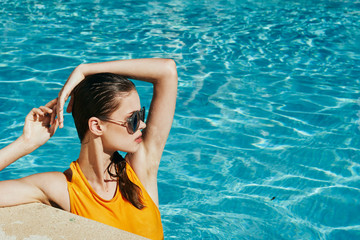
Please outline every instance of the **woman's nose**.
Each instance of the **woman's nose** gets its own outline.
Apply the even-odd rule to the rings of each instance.
[[[139,129],[141,130],[145,128],[146,128],[146,123],[142,121],[140,121],[140,124]]]

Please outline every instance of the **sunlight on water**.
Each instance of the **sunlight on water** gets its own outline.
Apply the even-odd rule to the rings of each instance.
[[[360,239],[360,153],[360,78],[360,3],[355,1],[248,1],[129,1],[48,1],[40,2],[29,1],[3,1],[0,11],[0,44],[2,61],[0,65],[0,135],[1,148],[21,134],[24,117],[31,108],[42,105],[56,96],[74,67],[83,62],[95,62],[129,58],[158,57],[173,58],[178,65],[179,83],[177,107],[173,125],[163,156],[158,178],[159,184],[160,208],[166,239]],[[44,146],[0,172],[0,179],[11,179],[46,171],[64,171],[77,156],[80,148],[71,115],[65,115],[65,126]],[[136,83],[144,105],[148,107],[152,90],[148,84]]]

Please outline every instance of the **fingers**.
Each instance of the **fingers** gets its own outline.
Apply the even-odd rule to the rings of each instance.
[[[56,98],[48,102],[45,106],[45,107],[52,108],[57,104],[58,98]]]
[[[46,114],[39,108],[33,108],[30,113],[32,116],[37,115],[43,116]]]
[[[63,104],[61,107],[60,104],[58,104],[56,110],[57,119],[59,123],[59,127],[62,128],[63,128]]]
[[[44,117],[48,117],[51,113],[51,117],[53,117],[54,113],[54,109],[57,102],[57,99],[53,99],[44,106],[40,106],[39,108],[33,108],[30,112],[27,117],[30,116],[32,116],[34,121],[35,120],[36,120],[38,116]],[[51,119],[50,124],[52,124],[53,120],[52,121]]]
[[[57,98],[54,99],[48,102],[45,106],[39,107],[42,111],[46,112],[46,115],[51,114],[50,120],[50,124],[53,124],[55,119],[55,114],[54,107],[56,106],[57,102]]]
[[[66,101],[75,87],[86,77],[83,73],[83,66],[85,65],[79,65],[79,66],[75,68],[68,78],[66,82],[63,87],[59,93],[58,98],[57,108],[56,110],[58,118],[59,123],[59,127],[62,128],[64,119],[63,118],[63,109]],[[68,105],[67,111],[70,112],[72,108],[72,102]]]
[[[50,109],[44,106],[42,106],[38,108],[33,108],[30,112],[27,117],[30,116],[28,117],[32,116],[35,120],[37,116],[41,116],[43,117],[47,115],[52,113],[52,109]]]
[[[43,115],[48,115],[52,113],[54,111],[50,108],[45,106],[40,106],[39,109],[45,114]]]
[[[56,107],[56,113],[60,128],[63,128],[63,110],[65,102],[67,99],[69,95],[65,94],[64,96],[64,90],[62,89],[59,94],[58,99],[58,101]]]
[[[56,113],[56,106],[53,106],[51,115],[50,122],[51,125],[55,123]]]
[[[54,123],[52,124],[51,125],[49,129],[50,135],[51,138],[55,133],[59,126],[59,122],[58,119],[55,119]]]

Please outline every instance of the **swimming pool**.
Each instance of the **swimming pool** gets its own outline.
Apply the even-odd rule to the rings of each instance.
[[[24,117],[31,108],[45,103],[55,97],[73,68],[83,62],[94,62],[126,58],[157,57],[173,58],[177,63],[179,74],[179,86],[177,108],[172,130],[163,157],[159,172],[160,207],[166,239],[360,239],[360,120],[359,80],[360,72],[360,2],[352,1],[235,1],[101,1],[5,1],[0,10],[0,43],[1,53],[0,74],[0,148],[13,140],[21,133]],[[30,155],[23,158],[0,173],[0,179],[16,178],[43,171],[64,171],[78,154],[80,148],[71,115],[65,116],[65,128],[58,131],[51,141]],[[147,84],[137,84],[143,105],[148,106],[151,90]]]

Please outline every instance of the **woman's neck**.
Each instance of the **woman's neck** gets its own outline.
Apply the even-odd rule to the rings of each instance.
[[[103,148],[102,143],[100,138],[87,138],[82,142],[79,158],[78,160],[81,170],[87,179],[91,184],[101,185],[105,185],[111,178],[107,172],[107,168],[111,161],[110,159],[112,154],[105,153]]]
[[[96,136],[91,134],[86,134],[84,139],[82,141],[80,153],[78,160],[79,165],[82,172],[88,182],[96,193],[102,198],[106,200],[111,200],[116,195],[117,191],[117,180],[112,178],[107,172],[107,168],[111,162],[111,158],[113,153],[107,153],[104,149],[101,137]]]

